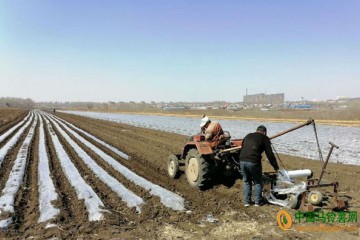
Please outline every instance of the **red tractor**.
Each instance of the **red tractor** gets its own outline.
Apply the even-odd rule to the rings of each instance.
[[[222,173],[228,176],[240,173],[239,164],[239,157],[242,141],[241,139],[230,140],[230,134],[225,131],[224,138],[218,141],[205,141],[205,137],[202,135],[196,135],[188,142],[184,146],[181,154],[173,154],[169,156],[168,165],[168,174],[173,179],[178,178],[181,172],[185,172],[188,183],[193,187],[200,189],[205,188],[211,181],[215,173]]]
[[[236,139],[230,140],[230,134],[226,131],[224,137],[219,141],[205,141],[205,137],[202,135],[196,135],[188,142],[184,146],[181,154],[170,155],[168,161],[168,174],[173,179],[178,178],[181,172],[185,172],[187,180],[191,186],[200,189],[204,189],[213,178],[220,173],[228,177],[235,174],[240,175],[240,168],[239,159],[242,143],[242,139]],[[270,137],[270,139],[273,139],[300,128],[313,124],[317,141],[317,139],[314,119],[310,119],[304,123]]]

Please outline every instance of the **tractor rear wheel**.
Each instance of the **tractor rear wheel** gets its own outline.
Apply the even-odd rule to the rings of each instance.
[[[201,190],[205,188],[209,180],[209,167],[207,162],[203,156],[199,154],[199,153],[196,149],[192,149],[187,153],[186,160],[185,171],[186,177],[188,182],[191,186]]]
[[[168,161],[168,174],[172,179],[176,179],[178,178],[180,174],[179,173],[179,163],[178,159],[175,154],[174,156],[173,154],[169,156]]]

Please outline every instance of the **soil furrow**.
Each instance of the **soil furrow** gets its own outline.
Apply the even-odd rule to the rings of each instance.
[[[94,145],[98,148],[100,149],[108,155],[120,162],[126,161],[117,154],[112,151],[103,145],[92,139],[81,132],[75,129],[67,124],[62,122],[64,124],[72,130],[74,131],[82,137]],[[98,138],[98,139],[103,141],[109,144],[110,143],[105,141],[102,139]],[[65,130],[63,127],[62,128]]]
[[[95,153],[72,135],[64,129],[63,130],[67,132],[76,143],[90,156],[104,169],[112,176],[120,182],[126,187],[144,199],[146,199],[146,205],[142,208],[147,214],[140,214],[140,221],[142,221],[146,218],[151,218],[155,215],[161,214],[164,218],[168,217],[174,211],[167,208],[160,202],[160,198],[156,196],[151,195],[148,191],[141,187],[135,184],[126,178],[120,173],[117,171],[109,164],[102,159]],[[128,160],[123,160],[126,161]]]
[[[4,188],[7,180],[12,169],[14,162],[19,151],[30,129],[31,125],[31,123],[24,131],[23,133],[18,140],[18,141],[12,149],[8,152],[3,161],[0,168],[0,191]]]
[[[112,226],[120,226],[124,229],[133,229],[136,223],[132,223],[132,226],[126,227],[129,221],[136,222],[138,218],[139,218],[135,208],[129,208],[121,199],[116,193],[112,191],[110,187],[108,186],[97,177],[95,175],[77,154],[70,144],[66,141],[53,124],[52,124],[54,130],[58,136],[61,143],[67,153],[78,170],[82,176],[104,203],[109,213],[105,213],[105,219],[101,221],[101,224],[108,224]],[[77,144],[80,143],[76,140]],[[116,233],[115,229],[113,233]]]
[[[53,144],[48,130],[46,126],[45,129],[45,133],[50,163],[49,161],[49,165],[50,171],[53,175],[54,183],[61,205],[56,207],[60,209],[60,213],[57,217],[53,222],[58,225],[62,229],[61,236],[64,237],[76,235],[78,230],[89,226],[88,222],[88,218],[86,208],[83,201],[78,200],[76,193],[63,172]]]
[[[31,143],[28,157],[22,186],[19,191],[16,197],[15,203],[16,209],[15,207],[14,222],[13,227],[15,231],[24,232],[26,237],[31,237],[31,231],[33,231],[37,224],[37,220],[39,216],[37,205],[38,205],[37,177],[38,151],[37,145],[38,141],[38,135],[39,121],[37,121],[37,127],[35,128],[34,137]],[[30,232],[27,235],[26,232]]]
[[[166,139],[179,145],[186,140],[186,136],[182,136],[181,141],[169,138],[169,133],[129,126],[122,124],[110,124],[106,121],[89,119],[83,119],[83,117],[76,117],[76,119],[81,118],[78,122],[72,121],[72,116],[65,120],[80,125],[80,121],[85,122],[89,129],[99,129],[91,134],[103,139],[109,138],[114,135],[118,137],[116,141],[126,144],[127,148],[137,152],[131,155],[132,159],[129,161],[123,160],[121,163],[150,181],[153,182],[174,192],[180,193],[189,203],[189,208],[194,211],[199,212],[209,208],[214,214],[223,210],[217,210],[219,205],[229,206],[230,202],[229,197],[238,201],[232,201],[233,208],[242,208],[242,201],[240,197],[242,189],[239,183],[228,192],[224,193],[227,187],[220,185],[213,188],[207,191],[201,192],[194,189],[190,188],[184,176],[177,180],[171,180],[167,175],[165,169],[167,156],[169,152],[167,150],[157,151],[153,149],[154,145],[159,145],[163,140],[159,141],[155,140],[150,141],[148,137],[142,137],[147,135],[158,136],[154,139]],[[116,125],[124,129],[131,129],[132,135],[124,134],[117,134],[114,129]],[[144,134],[144,131],[152,133],[150,134]],[[103,129],[110,129],[108,132]],[[176,133],[174,138],[178,138]],[[208,199],[204,203],[203,199]],[[108,128],[107,124],[112,126]],[[123,131],[126,133],[130,131]]]
[[[92,134],[103,139],[109,139],[115,136],[119,144],[123,144],[125,149],[128,149],[133,152],[131,155],[132,159],[130,161],[122,160],[121,163],[132,170],[138,173],[138,174],[147,178],[153,176],[156,184],[164,185],[168,185],[170,181],[166,172],[166,161],[169,153],[180,152],[182,144],[186,140],[186,136],[175,134],[169,138],[170,133],[160,132],[159,131],[146,129],[152,134],[144,134],[144,130],[141,128],[115,123],[115,127],[103,120],[83,119],[82,118],[74,124],[82,124],[79,122],[88,121],[90,122],[84,125],[89,129],[99,129],[92,131]],[[176,147],[172,146],[170,150],[165,146],[160,148],[162,141],[157,141],[158,138],[167,140],[167,146],[173,142]],[[131,131],[131,135],[119,133],[119,130],[115,131],[116,125],[120,128],[125,129],[132,129],[129,131],[123,131],[126,133]],[[145,135],[152,135],[157,137],[150,141]],[[69,122],[74,122],[72,118],[67,115]],[[154,145],[162,150],[153,149]],[[159,179],[159,175],[162,175],[161,179]],[[111,125],[109,128],[106,124]],[[150,172],[156,173],[151,175]],[[158,181],[162,179],[164,181]]]
[[[92,159],[96,161],[96,163],[100,166],[113,177],[115,178],[126,187],[131,190],[137,194],[141,194],[141,198],[148,199],[152,197],[147,191],[133,183],[122,175],[117,171],[109,164],[105,161],[92,150],[89,148],[65,129],[63,128],[64,131],[85,151]]]
[[[111,123],[101,120],[90,119],[76,116],[76,120],[72,120],[72,116],[67,115],[69,122],[81,127],[82,129],[87,131],[95,136],[108,142],[115,141],[119,144],[116,145],[121,145],[120,149],[126,149],[126,153],[133,158],[129,161],[119,159],[123,165],[143,176],[147,176],[150,168],[157,172],[156,175],[161,174],[166,175],[166,162],[164,163],[170,153],[180,152],[182,144],[186,141],[186,137],[181,135],[175,134],[169,138],[169,133],[146,129],[152,134],[144,134],[143,129],[141,128],[115,123]],[[144,137],[148,135],[157,136],[152,138]],[[85,122],[87,123],[81,126],[81,122]],[[158,159],[160,155],[164,159]],[[162,145],[164,141],[166,144]],[[127,131],[121,131],[123,130],[129,130]],[[163,139],[160,142],[159,139]],[[136,163],[137,161],[141,163]]]
[[[129,148],[124,140],[122,141],[123,138],[128,139],[135,139],[140,142],[146,142],[148,146],[151,146],[152,151],[158,151],[162,152],[167,149],[167,153],[171,153],[175,151],[179,151],[182,145],[186,141],[186,137],[182,135],[178,134],[170,134],[166,132],[148,129],[144,132],[144,128],[136,127],[124,124],[116,123],[103,120],[92,119],[80,116],[60,113],[59,116],[79,127],[80,125],[82,129],[98,137],[106,142],[111,143],[117,147],[130,155],[134,154],[136,155],[137,151],[132,148],[136,148],[136,145]]]
[[[0,143],[0,148],[2,148],[8,141],[8,140],[12,138],[16,133],[23,125],[20,126],[13,132],[9,135],[1,142]],[[22,118],[19,118],[19,120],[15,122],[11,122],[11,126],[7,127],[9,128],[4,129],[4,130],[0,135],[4,134],[4,133],[17,124],[24,119],[26,115]],[[23,124],[25,124],[24,122]]]
[[[11,115],[13,116],[8,116],[6,120],[2,119],[1,118],[0,129],[0,135],[1,135],[9,129],[14,126],[18,123],[25,118],[28,113],[28,111],[23,110],[12,114]]]
[[[128,208],[121,200],[108,186],[95,176],[91,169],[87,166],[73,148],[73,147],[63,138],[53,124],[53,127],[60,139],[60,141],[66,151],[79,171],[84,177],[90,184],[93,188],[99,195],[104,202],[108,203],[107,206],[110,209],[115,209],[115,212],[124,212],[128,211],[132,217],[135,212],[135,208],[129,211]],[[78,140],[70,134],[64,129],[63,130],[87,153],[92,150],[90,150],[85,146]],[[107,191],[99,191],[104,187]],[[92,157],[96,154],[93,153],[89,156],[96,160]]]

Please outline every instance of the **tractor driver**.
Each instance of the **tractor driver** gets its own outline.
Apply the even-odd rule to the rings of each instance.
[[[208,141],[215,142],[215,147],[218,143],[218,140],[220,140],[223,138],[224,132],[221,126],[218,122],[213,122],[205,115],[204,115],[201,121],[200,128],[201,126],[201,135],[202,133],[205,137],[205,140]]]

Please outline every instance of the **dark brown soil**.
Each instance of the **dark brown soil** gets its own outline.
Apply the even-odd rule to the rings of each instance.
[[[118,238],[123,239],[303,239],[334,239],[340,237],[348,239],[358,236],[359,232],[323,233],[310,232],[310,233],[299,232],[295,230],[283,231],[278,227],[276,220],[277,212],[282,208],[278,206],[268,205],[257,208],[253,206],[245,209],[242,194],[242,182],[240,178],[231,184],[221,179],[211,188],[205,191],[198,191],[189,186],[184,175],[175,181],[169,178],[166,171],[167,158],[169,154],[180,152],[182,146],[186,141],[186,136],[110,122],[65,114],[57,115],[110,144],[129,155],[132,159],[128,160],[120,158],[107,149],[84,136],[88,140],[113,157],[122,164],[148,180],[180,195],[186,200],[187,212],[174,211],[163,206],[157,197],[152,196],[146,191],[130,182],[106,163],[98,156],[70,134],[73,140],[80,146],[102,167],[113,177],[144,199],[146,203],[142,208],[142,212],[138,214],[132,209],[127,208],[120,198],[90,170],[67,142],[60,136],[60,141],[83,177],[99,196],[110,213],[105,215],[105,220],[97,222],[89,222],[86,215],[86,210],[82,201],[77,200],[76,194],[63,173],[48,131],[46,129],[46,137],[49,153],[52,176],[60,198],[56,204],[61,209],[61,213],[53,222],[58,224],[58,228],[45,229],[43,225],[37,223],[38,216],[37,207],[38,194],[32,191],[37,191],[37,159],[38,130],[35,136],[32,149],[24,184],[29,189],[24,193],[29,202],[23,201],[21,219],[16,226],[12,225],[9,229],[0,232],[0,237],[16,238],[27,237],[44,238],[57,237],[61,238],[100,239]],[[357,211],[360,205],[360,182],[355,180],[360,172],[360,166],[330,163],[327,169],[332,173],[325,176],[324,182],[329,182],[335,180],[340,183],[339,196],[350,200],[350,210]],[[315,177],[319,175],[321,168],[321,162],[284,155],[280,155],[282,161],[288,169],[301,169],[308,168],[313,170]],[[220,221],[216,223],[210,223],[204,220],[207,214],[211,214]],[[270,165],[264,160],[264,171],[272,171]],[[9,171],[11,164],[5,165],[5,171]],[[293,217],[296,210],[288,210]],[[13,158],[10,153],[9,158]]]
[[[28,112],[27,110],[19,109],[13,109],[5,108],[7,109],[1,108],[0,109],[0,134],[1,134],[6,130],[17,124],[17,123],[23,119],[23,118]]]

